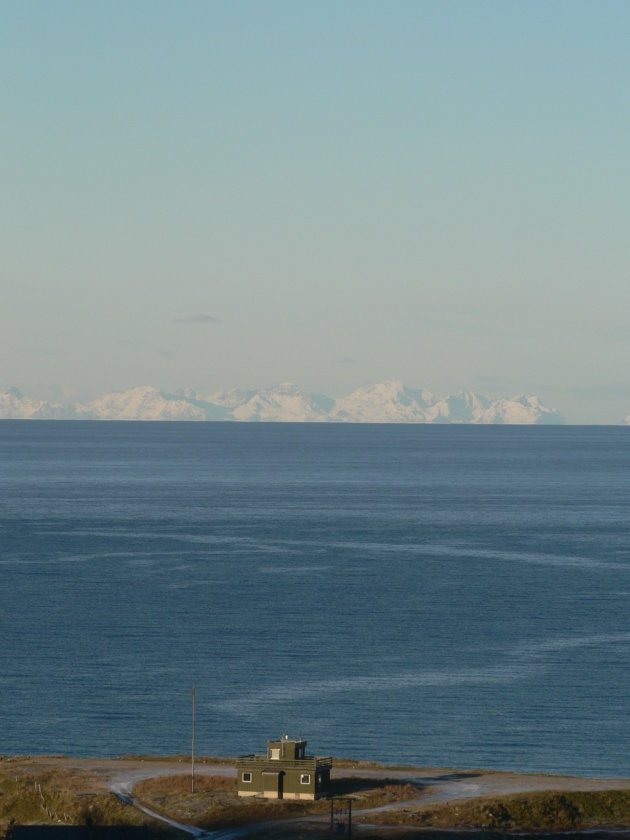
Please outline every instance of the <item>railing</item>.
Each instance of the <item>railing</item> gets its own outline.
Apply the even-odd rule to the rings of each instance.
[[[278,766],[283,768],[286,766],[297,769],[312,769],[314,765],[318,766],[332,766],[332,757],[328,756],[305,756],[304,759],[272,759],[265,755],[252,754],[252,755],[239,756],[237,760],[237,766],[247,765],[248,766],[261,766],[265,765]]]

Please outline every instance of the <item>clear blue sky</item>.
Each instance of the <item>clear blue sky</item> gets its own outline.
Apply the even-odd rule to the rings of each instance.
[[[495,395],[535,392],[574,422],[617,422],[630,411],[630,2],[338,2],[29,2],[0,8],[1,226],[0,388],[15,383],[31,396],[70,392],[81,398],[144,383],[168,389],[264,386],[287,380],[334,396],[389,377],[444,393],[467,388]]]

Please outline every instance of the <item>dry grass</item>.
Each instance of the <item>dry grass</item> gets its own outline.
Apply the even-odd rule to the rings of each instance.
[[[409,765],[403,764],[401,765],[387,764],[373,760],[363,760],[348,758],[340,758],[334,757],[334,768],[362,769],[373,769],[386,771],[401,770],[407,771],[410,770],[416,771],[422,769],[414,765]]]
[[[161,755],[149,754],[126,754],[117,757],[123,761],[164,763],[165,762],[176,762],[189,764],[191,760],[190,754]],[[236,757],[217,756],[195,756],[195,763],[198,765],[235,765],[236,761]]]
[[[544,832],[563,832],[597,828],[630,827],[630,790],[611,790],[592,792],[544,792],[465,800],[420,808],[398,810],[370,815],[369,823],[444,829],[481,829],[493,831]]]
[[[147,824],[147,818],[131,806],[126,805],[109,792],[104,791],[96,779],[83,772],[62,767],[51,768],[27,769],[20,761],[0,762],[0,835],[11,821],[20,824],[85,824],[89,821],[99,825],[134,825]]]
[[[367,765],[363,778],[345,777],[333,780],[331,794],[353,797],[355,820],[381,824],[373,830],[384,834],[394,825],[401,835],[421,830],[425,840],[435,831],[464,829],[470,832],[567,832],[593,828],[630,827],[630,790],[545,792],[499,796],[423,806],[405,800],[420,798],[420,791],[413,785],[399,780],[367,778],[373,762],[352,762]],[[11,820],[20,823],[53,823],[119,825],[146,824],[154,835],[171,833],[132,807],[123,803],[107,791],[107,782],[113,771],[101,760],[86,764],[25,757],[0,757],[0,838]],[[158,811],[182,821],[209,828],[248,823],[265,823],[299,818],[312,814],[321,814],[324,820],[330,806],[328,801],[279,801],[237,797],[235,776],[196,776],[194,795],[190,790],[190,775],[157,776],[138,783],[133,792]],[[317,833],[315,824],[304,823],[297,825],[261,827],[259,832],[313,837]],[[358,811],[400,801],[401,807],[394,810],[361,816]]]
[[[134,788],[134,795],[153,808],[176,819],[206,828],[216,828],[234,825],[292,819],[311,814],[327,813],[331,806],[326,798],[315,801],[270,800],[256,797],[238,798],[235,778],[222,776],[199,776],[195,781],[195,794],[191,793],[189,777],[173,776],[163,776],[139,782]],[[361,779],[346,779],[333,782],[331,793],[337,795],[352,796],[358,808],[373,807],[395,801],[401,801],[419,795],[416,786],[389,780]]]

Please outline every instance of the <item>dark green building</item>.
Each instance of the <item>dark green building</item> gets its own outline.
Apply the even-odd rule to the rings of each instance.
[[[260,796],[277,799],[316,799],[328,790],[333,758],[309,756],[305,754],[306,741],[301,739],[290,739],[286,734],[282,739],[267,741],[267,755],[250,755],[242,756],[237,759],[237,784],[239,796]]]

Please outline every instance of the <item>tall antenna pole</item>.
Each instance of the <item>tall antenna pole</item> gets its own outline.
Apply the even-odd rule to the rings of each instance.
[[[195,731],[195,687],[193,683],[192,692],[192,731],[191,754],[191,792],[194,793],[194,753]]]

